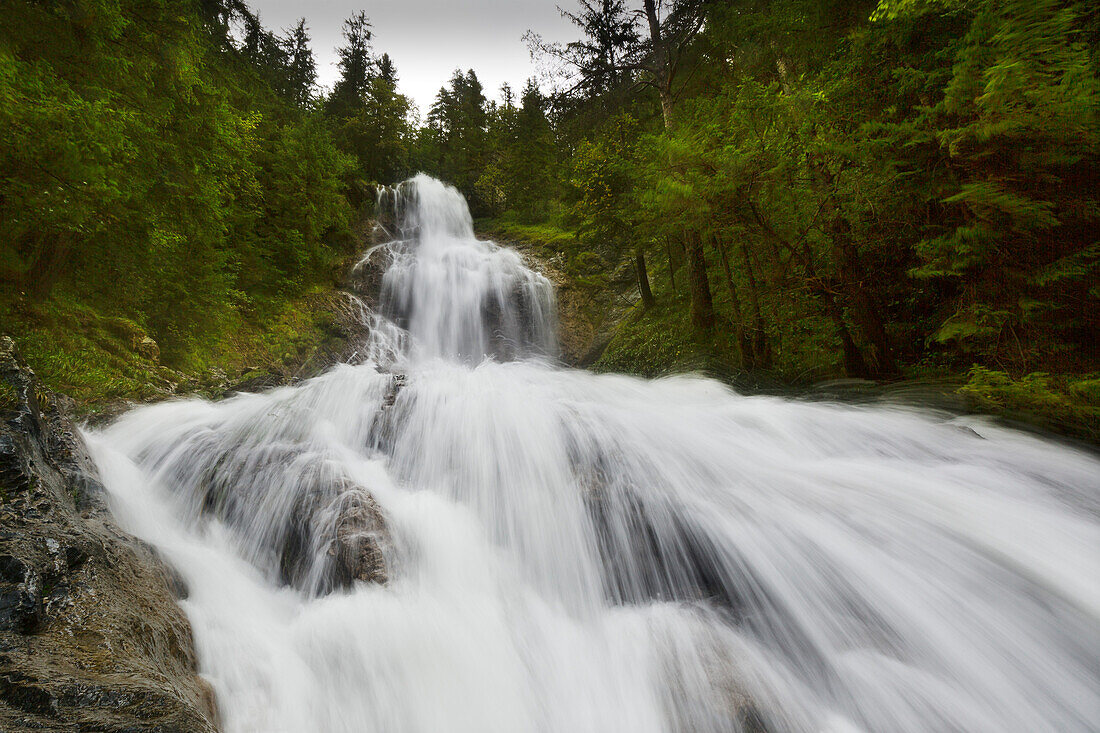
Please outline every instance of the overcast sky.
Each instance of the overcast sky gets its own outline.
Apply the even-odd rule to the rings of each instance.
[[[411,97],[425,114],[439,88],[446,83],[456,68],[475,70],[489,98],[497,98],[500,85],[506,81],[518,92],[526,79],[536,73],[522,36],[529,28],[549,40],[566,41],[577,37],[572,25],[561,17],[556,5],[572,8],[576,0],[390,0],[250,0],[249,5],[260,14],[264,26],[275,31],[285,29],[304,16],[309,27],[321,85],[331,87],[337,77],[335,48],[342,44],[341,27],[344,19],[363,9],[373,26],[375,53],[389,52],[397,67],[400,91]]]

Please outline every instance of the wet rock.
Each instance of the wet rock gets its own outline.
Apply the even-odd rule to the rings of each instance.
[[[346,271],[339,280],[338,284],[343,290],[356,296],[368,307],[377,308],[379,304],[383,286],[384,275],[393,260],[392,252],[384,246],[377,246],[368,250],[366,254]]]
[[[595,537],[607,600],[618,605],[648,604],[654,601],[675,601],[704,605],[719,612],[730,623],[741,624],[752,601],[752,589],[760,586],[749,576],[748,565],[727,548],[723,549],[696,517],[670,502],[652,498],[625,480],[616,456],[601,451],[592,452],[582,445],[572,444],[568,453],[577,482],[583,489],[583,497]]]
[[[351,587],[355,582],[386,583],[389,577],[388,559],[393,553],[392,538],[380,507],[368,491],[347,480],[341,480],[332,485],[320,487],[304,494],[295,507],[291,521],[291,528],[281,552],[281,568],[284,581],[316,596]]]
[[[742,730],[746,733],[769,733],[772,729],[767,723],[765,717],[759,709],[749,701],[745,700],[738,706],[738,721]]]
[[[397,395],[407,384],[407,375],[403,374],[394,374],[391,379],[391,383],[382,401],[382,408],[385,409],[391,407],[396,403]]]
[[[339,586],[346,587],[356,581],[386,583],[388,578],[384,547],[391,543],[381,510],[371,495],[363,490],[349,490],[338,499],[339,504],[335,535],[328,554],[333,558],[332,577]]]
[[[217,716],[209,686],[198,677],[190,626],[173,598],[171,574],[150,548],[121,531],[108,514],[103,489],[77,429],[68,418],[71,402],[42,388],[30,370],[19,359],[9,338],[0,340],[0,731],[102,731],[214,733]]]
[[[396,403],[400,392],[408,383],[407,376],[403,374],[392,374],[391,382],[383,398],[380,410],[375,413],[367,434],[367,444],[371,450],[386,455],[392,455],[404,423],[408,418],[409,410],[390,410]]]
[[[8,632],[31,633],[42,618],[41,577],[31,565],[12,555],[0,555],[0,632]]]

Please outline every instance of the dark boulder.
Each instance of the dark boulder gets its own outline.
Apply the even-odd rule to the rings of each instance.
[[[9,632],[30,633],[36,628],[42,617],[42,581],[40,576],[32,565],[12,555],[1,555],[0,560],[0,632]]]
[[[303,493],[292,514],[291,526],[281,553],[283,581],[309,593],[321,595],[351,587],[355,582],[386,583],[389,577],[388,560],[393,554],[393,543],[382,510],[369,492],[347,480],[340,480]]]
[[[386,550],[392,545],[381,510],[372,496],[364,490],[354,489],[344,492],[337,500],[337,519],[334,538],[328,551],[332,559],[332,577],[337,584],[346,587],[356,581],[384,583],[388,580]]]

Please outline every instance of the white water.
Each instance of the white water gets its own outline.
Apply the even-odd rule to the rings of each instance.
[[[1086,454],[975,420],[887,407],[855,407],[740,396],[718,383],[690,376],[648,381],[562,369],[540,356],[552,345],[551,288],[513,253],[474,239],[466,206],[456,192],[421,176],[390,196],[400,240],[369,255],[386,258],[385,299],[365,365],[342,365],[303,385],[213,403],[191,400],[140,408],[89,439],[121,522],[158,547],[183,576],[202,670],[216,689],[225,731],[532,732],[622,731],[1069,732],[1100,730],[1100,463]],[[389,526],[388,582],[326,592],[327,543],[340,508],[365,490],[378,502]],[[319,497],[305,571],[286,586],[279,559],[302,497]]]

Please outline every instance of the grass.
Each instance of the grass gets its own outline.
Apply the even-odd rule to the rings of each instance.
[[[73,298],[60,294],[46,301],[21,307],[10,303],[3,313],[4,330],[10,333],[22,355],[46,385],[80,400],[101,401],[123,398],[148,399],[166,391],[176,375],[172,370],[138,353],[137,346],[146,335],[138,325],[127,319],[105,315]]]
[[[503,217],[498,219],[484,220],[479,223],[489,231],[500,234],[504,239],[519,239],[539,245],[543,249],[545,254],[552,255],[568,249],[575,243],[576,237],[572,232],[552,223],[530,224],[522,223],[514,219]]]

